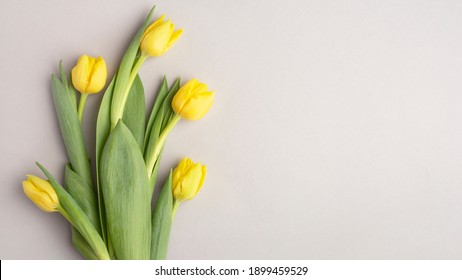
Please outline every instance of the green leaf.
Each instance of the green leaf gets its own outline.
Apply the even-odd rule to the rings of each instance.
[[[152,155],[158,142],[159,137],[161,133],[163,117],[164,117],[164,109],[163,105],[160,109],[151,129],[148,145],[146,146],[145,157],[145,162],[148,162],[148,160]]]
[[[76,228],[72,227],[72,243],[74,247],[85,259],[90,260],[97,260],[98,258],[91,247],[85,239]]]
[[[98,259],[110,259],[105,245],[99,234],[86,215],[69,193],[59,184],[49,171],[44,168],[41,164],[36,163],[49,180],[59,199],[59,206],[58,208],[61,214],[67,218],[71,223],[82,235],[94,251]]]
[[[103,194],[101,189],[100,174],[100,167],[101,157],[103,150],[105,144],[109,135],[111,126],[110,113],[110,108],[116,75],[114,77],[109,85],[106,90],[103,97],[98,114],[97,120],[96,131],[96,165],[97,187],[98,205],[100,216],[100,220],[103,240],[107,243],[107,235],[105,215],[104,201]]]
[[[146,112],[145,98],[143,85],[138,75],[137,75],[131,88],[124,111],[122,119],[124,123],[129,129],[132,133],[138,144],[141,150],[143,145],[145,124]]]
[[[149,180],[149,183],[151,195],[151,197],[154,191],[155,185],[157,178],[158,171],[160,164],[160,159],[162,158],[163,150],[164,149],[162,149],[159,155],[159,160],[156,161],[153,168],[153,171]]]
[[[64,85],[54,74],[52,77],[52,94],[59,123],[64,142],[73,171],[78,174],[84,183],[82,188],[78,188],[73,185],[68,186],[69,190],[75,197],[79,197],[79,205],[90,219],[93,222],[98,220],[98,209],[93,187],[90,166],[79,119],[78,120],[77,110],[68,91],[69,87]],[[99,221],[97,224],[93,224],[98,231],[100,228]]]
[[[74,107],[77,108],[76,93],[72,85],[72,83],[68,82],[70,79],[68,81],[68,76],[64,70],[62,65],[62,61],[60,61],[59,66],[60,77],[61,81],[63,84],[64,88],[67,88],[72,102]]]
[[[145,158],[145,162],[148,162],[150,157],[151,157],[154,152],[156,145],[158,145],[158,140],[161,132],[161,128],[162,122],[160,121],[155,121],[151,132],[150,145],[148,145]],[[159,160],[156,161],[153,168],[150,179],[149,183],[151,196],[153,194],[157,177],[157,174],[160,163],[160,159],[162,155],[162,151],[159,156]],[[159,113],[159,114],[163,116],[163,107],[161,107]]]
[[[68,86],[67,74],[65,72],[62,65],[62,61],[60,61],[59,66],[60,78],[65,88],[69,87]]]
[[[68,87],[68,91],[70,96],[71,102],[72,102],[74,107],[77,108],[77,96],[76,91],[73,86],[72,83],[69,83]]]
[[[129,83],[129,79],[131,71],[137,57],[138,51],[143,34],[145,30],[149,24],[153,13],[155,8],[155,5],[149,13],[146,18],[143,24],[139,29],[135,36],[131,42],[122,60],[117,74],[117,78],[115,82],[114,90],[114,94],[112,99],[111,106],[113,110],[122,110],[121,105],[124,98],[124,89],[126,89]],[[116,116],[119,112],[112,111],[110,116]],[[114,125],[117,119],[113,119]]]
[[[170,171],[168,178],[165,183],[158,199],[153,213],[152,230],[152,239],[151,243],[152,247],[151,252],[151,259],[156,260],[165,259],[167,255],[170,234],[172,222],[173,201],[172,192],[172,171]]]
[[[115,255],[114,251],[110,237],[111,236],[108,236],[107,245],[108,251],[111,258],[111,259],[115,259],[113,260],[117,259]]]
[[[64,180],[65,178],[65,184],[64,184],[67,188],[68,192],[74,199],[79,205],[85,213],[93,213],[92,209],[97,208],[96,199],[89,200],[85,198],[92,196],[94,197],[94,193],[92,187],[78,174],[72,170],[70,164],[66,165]],[[99,228],[100,224],[98,215],[87,215],[88,217],[94,227]]]
[[[96,205],[89,205],[87,200],[83,200],[83,196],[79,195],[83,192],[87,192],[89,189],[86,182],[76,173],[72,169],[70,164],[66,165],[64,180],[66,180],[64,184],[67,188],[69,193],[84,211],[89,208],[96,207]],[[91,247],[77,229],[73,228],[72,231],[72,242],[75,248],[87,259],[97,259],[97,258]],[[89,220],[95,227],[99,227],[100,223],[98,217],[88,216]]]
[[[100,168],[101,156],[111,128],[110,111],[111,102],[113,94],[115,79],[116,81],[117,76],[115,76],[105,91],[98,114],[96,129],[96,147],[97,185],[98,201],[103,239],[107,242],[106,233],[106,226],[104,210],[104,200],[100,185]],[[127,104],[123,118],[123,121],[126,122],[128,127],[137,140],[138,144],[143,139],[144,135],[145,111],[145,104],[144,89],[140,79],[137,76],[131,89],[131,93],[128,97]]]
[[[77,109],[73,105],[68,93],[68,87],[65,87],[61,81],[60,82],[54,74],[52,77],[52,94],[59,123],[64,141],[73,169],[85,179],[89,182],[91,182],[91,175],[86,148],[84,142],[79,119],[78,120]]]
[[[165,119],[166,117],[169,118],[171,112],[173,112],[171,105],[172,100],[174,95],[179,91],[180,79],[177,79],[173,85],[170,90],[165,96],[161,96],[161,98],[156,100],[156,103],[161,101],[160,105],[158,106],[157,113],[152,124],[151,131],[149,132],[149,136],[147,144],[145,148],[145,158],[146,160],[151,156],[154,151],[158,141],[158,139],[163,130],[168,123]]]
[[[138,145],[132,134],[122,121],[119,121],[115,128],[111,132],[103,151],[100,168],[101,184],[105,205],[107,230],[111,240],[115,255],[119,259],[150,259],[151,225],[151,200],[145,163]]]
[[[99,110],[97,119],[96,134],[96,163],[98,167],[103,149],[110,132],[111,125],[110,122],[110,109],[113,92],[115,80],[116,80],[117,76],[114,77],[104,93],[102,101]]]
[[[175,113],[172,108],[171,105],[173,98],[180,88],[180,78],[178,78],[170,89],[170,90],[163,103],[164,111],[164,117],[162,123],[162,131],[164,130],[167,125],[168,125],[175,114]]]
[[[159,138],[161,134],[165,128],[171,120],[171,116],[174,116],[174,112],[171,106],[171,103],[174,96],[178,91],[180,87],[180,79],[177,79],[166,95],[156,100],[156,104],[161,101],[156,115],[153,122],[147,144],[145,147],[145,152],[144,154],[145,162],[150,162],[151,158],[152,158],[156,148],[159,143]],[[154,190],[155,184],[159,163],[162,156],[162,151],[154,165],[150,179],[150,186],[151,194]]]
[[[154,104],[152,109],[150,115],[147,126],[146,125],[146,130],[144,142],[144,146],[143,150],[144,152],[146,151],[146,147],[148,143],[148,138],[150,135],[154,120],[157,115],[158,112],[168,92],[168,85],[166,77],[164,75],[162,82],[161,87],[160,87],[156,96]]]

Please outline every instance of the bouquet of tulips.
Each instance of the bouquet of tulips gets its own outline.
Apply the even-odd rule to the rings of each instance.
[[[181,119],[198,120],[208,112],[214,100],[214,92],[208,91],[207,85],[193,79],[181,86],[179,78],[171,86],[164,77],[153,106],[147,119],[143,85],[138,74],[139,69],[148,58],[163,55],[181,36],[183,30],[176,30],[170,20],[165,21],[163,16],[150,24],[154,7],[131,42],[114,77],[105,90],[97,118],[95,172],[92,173],[90,161],[84,141],[81,124],[87,96],[101,91],[106,86],[107,72],[105,60],[82,55],[68,76],[60,63],[59,76],[52,75],[52,95],[62,135],[70,162],[65,166],[64,181],[62,186],[47,169],[37,162],[48,180],[30,174],[23,184],[24,193],[41,209],[48,212],[58,211],[72,224],[72,244],[86,259],[165,259],[168,245],[172,221],[180,203],[193,198],[201,188],[206,174],[206,167],[187,158],[181,160],[179,165],[168,175],[153,208],[152,199],[164,144],[170,131]]]

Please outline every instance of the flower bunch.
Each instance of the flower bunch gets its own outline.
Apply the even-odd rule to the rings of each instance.
[[[209,91],[206,84],[194,79],[181,86],[179,78],[170,86],[164,76],[147,120],[144,88],[138,72],[147,58],[161,56],[167,52],[182,35],[182,30],[176,30],[173,24],[162,16],[150,25],[153,8],[131,42],[116,73],[105,90],[96,121],[96,171],[92,172],[87,149],[83,140],[82,123],[87,96],[102,91],[106,84],[108,73],[104,58],[82,55],[68,76],[60,63],[59,76],[52,75],[52,95],[61,132],[69,160],[65,168],[63,186],[58,182],[48,170],[38,163],[48,180],[31,175],[23,183],[24,192],[39,208],[47,212],[59,212],[72,224],[72,241],[75,248],[87,259],[166,259],[172,221],[181,202],[191,199],[197,194],[204,182],[206,167],[185,157],[167,177],[153,208],[152,200],[164,144],[170,132],[181,119],[198,120],[208,112],[214,101],[214,92]]]

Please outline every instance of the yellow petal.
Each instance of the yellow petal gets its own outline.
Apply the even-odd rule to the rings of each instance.
[[[209,93],[204,93],[199,96],[194,97],[189,99],[186,104],[185,104],[181,113],[181,117],[185,119],[192,120],[196,120],[200,119],[207,114],[213,104],[214,100],[214,92],[207,92]]]
[[[179,29],[179,30],[174,31],[171,36],[170,40],[167,45],[167,48],[170,48],[181,36],[183,32],[183,29]]]
[[[152,56],[159,56],[163,54],[167,50],[166,48],[171,36],[170,25],[168,22],[163,22],[159,24],[148,33],[146,35],[140,46],[143,51]]]
[[[157,20],[147,28],[143,34],[141,42],[140,47],[141,52],[145,55],[152,56],[159,56],[165,53],[173,44],[180,36],[182,31],[174,31],[175,26],[171,23],[170,19],[166,21],[163,21],[164,15]]]
[[[205,176],[206,171],[206,167],[198,163],[194,163],[191,159],[187,158],[183,158],[173,172],[173,194],[175,199],[181,201],[192,199],[198,192],[202,186]]]
[[[205,165],[203,165],[202,168],[202,173],[201,180],[199,184],[199,188],[198,186],[195,196],[197,194],[202,187],[204,183],[207,171],[207,169]]]
[[[151,32],[151,30],[157,27],[163,20],[165,16],[165,14],[164,14],[150,25],[148,26],[143,34],[142,41],[144,38],[147,34],[147,33]]]
[[[177,114],[181,113],[182,109],[187,102],[190,97],[191,99],[191,96],[193,92],[194,87],[199,83],[197,79],[192,79],[187,82],[187,83],[183,85],[175,95],[172,101],[172,105],[173,109]]]
[[[71,73],[72,77],[72,82],[74,86],[79,92],[84,93],[85,93],[87,87],[89,82],[89,75],[88,70],[90,66],[90,58],[86,55],[82,55],[79,59],[76,66],[72,69]]]
[[[44,191],[43,191],[29,179],[28,181],[23,181],[22,183],[24,192],[28,198],[32,200],[41,210],[48,212],[52,212],[56,211],[56,209],[57,203],[53,200],[49,194]],[[57,198],[56,196],[56,201],[58,201]],[[53,193],[55,194],[53,189]]]
[[[27,175],[28,179],[28,181],[35,185],[38,190],[47,194],[54,203],[58,203],[59,202],[58,197],[56,193],[51,185],[48,181],[41,178],[37,176],[31,175]]]
[[[97,58],[99,59],[96,59],[92,69],[90,81],[88,86],[87,87],[86,92],[90,94],[99,92],[103,89],[106,83],[107,77],[107,67],[105,61],[100,57]]]

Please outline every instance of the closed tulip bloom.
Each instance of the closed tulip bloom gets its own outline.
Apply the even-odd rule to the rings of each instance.
[[[76,66],[73,68],[71,73],[72,77],[72,82],[74,86],[77,90],[83,94],[91,94],[96,93],[102,90],[106,84],[107,76],[107,67],[104,59],[100,57],[96,58],[91,57],[86,55],[82,55],[79,59]]]
[[[59,206],[59,202],[58,197],[55,191],[52,187],[49,182],[39,177],[31,175],[28,175],[28,179],[22,182],[24,193],[41,209],[46,212],[52,212],[57,211],[57,207]]]
[[[197,120],[201,118],[208,112],[212,105],[214,101],[214,92],[209,92],[206,84],[200,82],[196,79],[192,79],[182,86],[179,90],[174,97],[172,101],[172,107],[174,111],[184,119],[191,120]]]
[[[206,174],[206,166],[199,163],[194,163],[190,158],[183,158],[173,172],[172,183],[173,195],[174,199],[180,202],[185,200],[189,200],[195,197],[203,185]]]
[[[148,56],[161,56],[178,40],[184,30],[181,29],[174,31],[174,25],[169,21],[171,20],[163,21],[165,15],[162,15],[159,19],[152,23],[145,31],[142,37],[140,48],[143,55]]]

